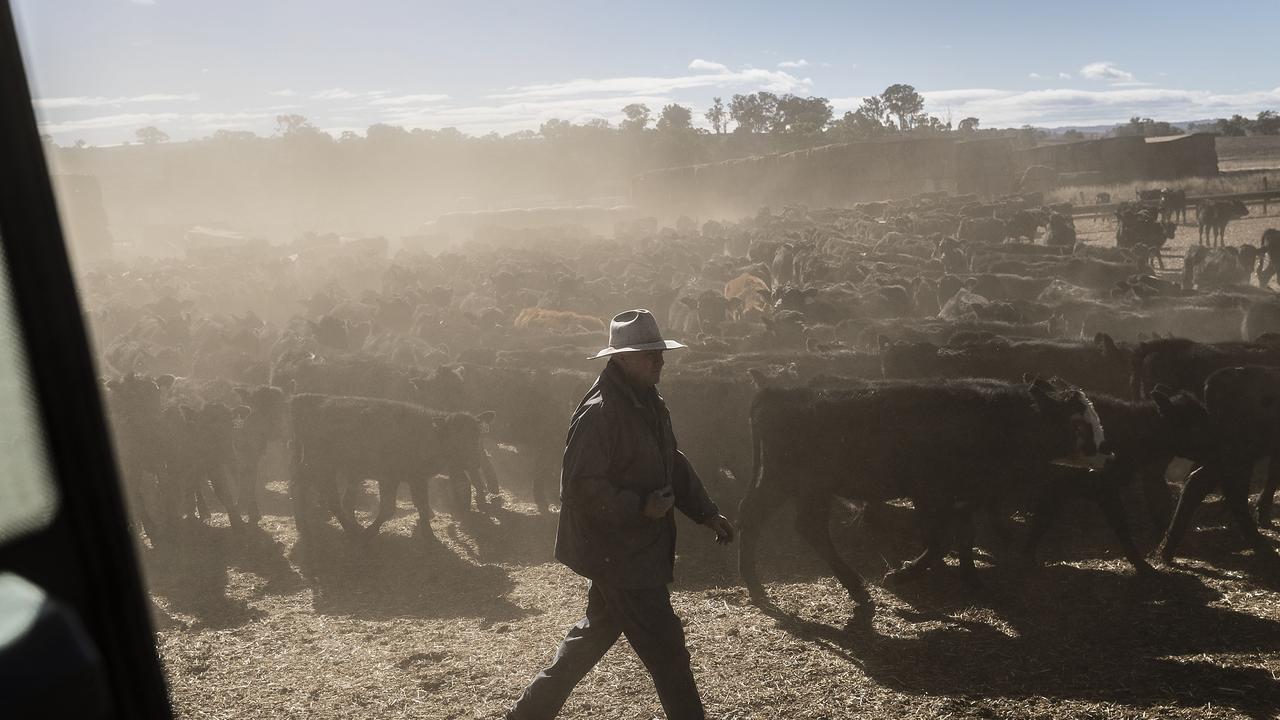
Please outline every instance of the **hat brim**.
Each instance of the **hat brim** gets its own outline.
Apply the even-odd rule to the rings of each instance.
[[[603,349],[590,359],[595,359],[621,353],[650,351],[653,350],[671,350],[684,348],[688,347],[681,343],[670,340],[662,340],[653,342],[630,346],[616,348],[610,347]]]

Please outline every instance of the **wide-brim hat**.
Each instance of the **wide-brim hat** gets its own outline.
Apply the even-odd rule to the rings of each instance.
[[[654,315],[646,309],[635,309],[620,313],[611,320],[609,332],[609,346],[600,351],[593,357],[598,358],[620,353],[656,350],[671,350],[687,347],[683,344],[675,341],[663,339]]]

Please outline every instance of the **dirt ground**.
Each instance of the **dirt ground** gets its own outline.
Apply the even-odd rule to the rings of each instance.
[[[1041,552],[1046,567],[1026,572],[987,562],[980,570],[984,590],[967,590],[949,572],[906,587],[885,587],[880,578],[920,546],[905,509],[885,527],[869,528],[842,511],[832,524],[842,553],[869,581],[878,607],[873,617],[858,614],[812,551],[797,540],[784,510],[767,532],[761,562],[776,609],[767,612],[751,603],[735,577],[736,550],[716,547],[705,529],[683,526],[673,599],[685,626],[697,677],[711,718],[1280,718],[1280,572],[1257,566],[1214,502],[1198,513],[1200,530],[1185,542],[1189,559],[1153,581],[1139,580],[1123,560],[1096,510],[1084,504],[1070,509]],[[367,544],[349,542],[334,525],[312,548],[299,547],[282,481],[270,484],[261,527],[234,533],[220,516],[177,546],[141,550],[155,604],[159,645],[177,711],[182,718],[497,718],[543,665],[584,608],[586,583],[552,560],[555,520],[514,499],[492,514],[439,512],[431,522],[432,540],[414,536],[416,513],[404,497],[397,517]],[[561,718],[645,719],[663,716],[648,676],[625,642],[620,642],[573,694]],[[1280,206],[1237,222],[1228,228],[1228,244],[1255,243],[1265,227],[1280,227]],[[1104,244],[1114,237],[1110,221],[1079,220],[1080,239]],[[1167,251],[1178,256],[1197,239],[1195,226],[1183,226]],[[1157,529],[1139,526],[1146,548],[1154,546]]]
[[[1201,528],[1185,544],[1190,560],[1150,581],[1139,580],[1120,557],[1095,508],[1073,505],[1040,552],[1045,567],[1025,571],[980,555],[981,590],[968,590],[948,571],[905,587],[884,587],[880,577],[920,547],[907,508],[894,507],[872,527],[840,509],[832,524],[841,552],[869,581],[877,606],[874,617],[857,612],[811,551],[797,540],[784,509],[766,532],[760,564],[776,610],[755,607],[735,580],[735,550],[717,547],[705,529],[683,525],[673,598],[686,627],[695,673],[713,718],[1057,717],[1062,718],[1267,718],[1280,710],[1280,576],[1256,563],[1225,524],[1225,513],[1213,502],[1197,515]],[[497,718],[552,655],[559,640],[585,607],[585,582],[551,560],[555,520],[517,502],[491,513],[435,514],[430,541],[413,535],[416,514],[403,497],[398,515],[371,543],[352,543],[334,525],[310,548],[298,547],[283,482],[272,483],[261,527],[234,533],[218,515],[213,526],[195,528],[181,546],[141,551],[155,602],[159,644],[177,711],[182,718]],[[662,716],[651,682],[632,651],[621,641],[577,689],[561,717],[650,719]],[[1142,525],[1137,528],[1149,548],[1156,531]]]

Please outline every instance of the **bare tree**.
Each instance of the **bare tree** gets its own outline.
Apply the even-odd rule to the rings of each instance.
[[[717,134],[723,134],[726,129],[728,113],[720,97],[714,97],[712,107],[705,112],[704,117],[711,123],[713,131]]]

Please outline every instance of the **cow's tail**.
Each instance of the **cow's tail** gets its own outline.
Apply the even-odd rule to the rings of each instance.
[[[770,392],[766,390],[757,393],[751,408],[751,422],[753,461],[753,470],[738,510],[739,550],[739,573],[754,600],[764,602],[768,601],[756,570],[756,552],[760,536],[765,523],[777,508],[780,500],[775,485],[776,478],[771,477],[768,466],[767,448],[764,439],[765,427],[762,398]]]

